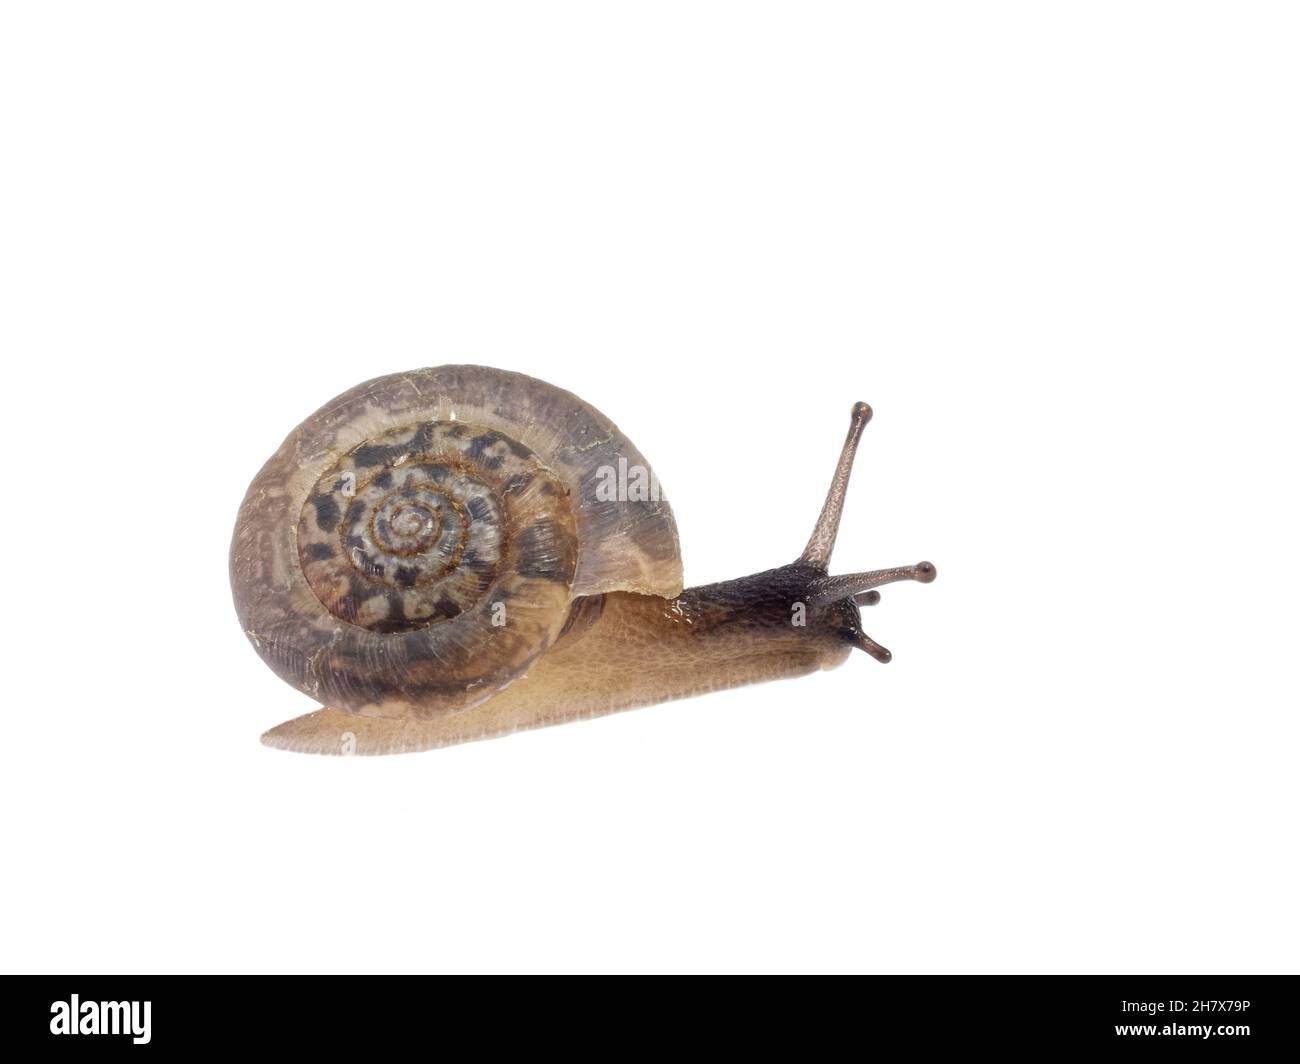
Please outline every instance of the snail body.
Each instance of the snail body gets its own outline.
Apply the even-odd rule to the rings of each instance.
[[[890,656],[861,631],[859,606],[875,602],[879,583],[934,578],[929,563],[837,578],[826,573],[852,460],[871,409],[858,403],[823,513],[801,558],[789,565],[729,581],[684,590],[675,518],[644,458],[607,418],[572,394],[521,374],[475,366],[448,366],[376,378],[333,400],[295,429],[248,487],[231,547],[231,577],[237,611],[248,639],[277,674],[327,707],[280,725],[262,737],[267,745],[304,752],[369,754],[411,752],[837,666],[855,645],[885,662]]]

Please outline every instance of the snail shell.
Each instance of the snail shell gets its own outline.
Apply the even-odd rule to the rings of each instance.
[[[649,465],[633,444],[603,415],[573,394],[522,374],[474,366],[445,366],[376,378],[341,394],[296,427],[251,483],[239,512],[229,562],[240,624],[263,659],[288,683],[337,710],[380,717],[428,718],[479,704],[527,672],[580,609],[582,598],[619,590],[671,597],[682,591],[682,565],[672,510],[663,499],[610,499],[596,489],[609,469]]]

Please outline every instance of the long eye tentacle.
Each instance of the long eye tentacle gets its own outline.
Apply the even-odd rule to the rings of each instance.
[[[850,426],[821,512],[812,534],[799,561],[827,569],[836,540],[853,463],[864,428],[872,416],[872,408],[864,402],[857,402],[852,409]]]
[[[903,581],[932,582],[938,572],[932,563],[924,561],[916,564],[867,572],[824,577],[810,583],[808,601],[810,605],[822,605],[860,595],[882,585]]]

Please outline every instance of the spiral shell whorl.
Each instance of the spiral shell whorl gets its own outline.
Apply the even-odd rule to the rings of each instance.
[[[527,448],[500,433],[457,422],[424,422],[390,431],[354,447],[320,477],[300,510],[297,532],[299,566],[308,588],[326,613],[316,615],[315,629],[332,628],[331,640],[309,662],[323,700],[371,713],[421,716],[431,708],[470,704],[515,678],[555,638],[566,617],[578,551],[576,532],[564,487]]]
[[[475,706],[523,675],[562,632],[575,598],[623,589],[670,596],[681,590],[681,564],[675,525],[667,502],[607,500],[589,490],[601,471],[620,464],[645,465],[642,456],[608,419],[573,394],[521,374],[475,366],[446,366],[375,378],[335,398],[294,429],[252,482],[241,507],[231,547],[230,568],[235,605],[246,635],[273,670],[293,686],[337,710],[376,716],[424,718]]]
[[[563,491],[527,448],[500,433],[459,423],[427,422],[393,431],[355,447],[321,477],[303,507],[298,528],[298,552],[304,575],[321,603],[337,618],[376,632],[409,631],[460,616],[483,596],[499,574],[509,526],[530,529],[531,543],[539,542],[538,522],[564,522],[564,516],[555,512]],[[522,564],[536,568],[538,559],[525,557]]]

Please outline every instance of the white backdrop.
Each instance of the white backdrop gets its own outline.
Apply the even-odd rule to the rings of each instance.
[[[0,255],[8,475],[0,966],[35,971],[844,970],[911,972],[1295,971],[1297,967],[1296,394],[1298,16],[1285,4],[253,4],[7,5],[0,19]],[[874,405],[835,558],[838,572],[932,559],[936,583],[887,588],[866,629],[896,655],[884,668],[860,653],[836,671],[433,753],[386,759],[316,759],[262,748],[259,732],[314,706],[273,676],[245,641],[231,607],[225,556],[244,486],[295,423],[338,392],[373,375],[451,360],[515,368],[576,391],[616,420],[652,461],[679,520],[689,584],[708,582],[791,561],[811,531],[854,399]]]

